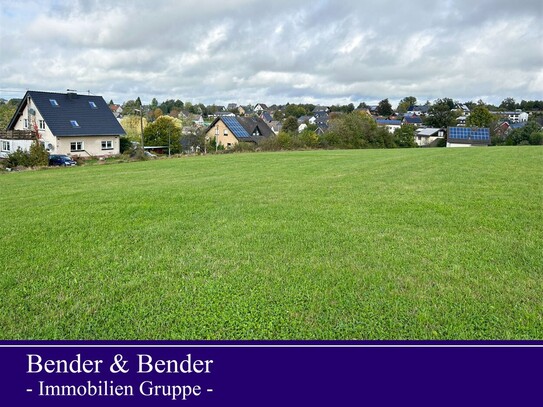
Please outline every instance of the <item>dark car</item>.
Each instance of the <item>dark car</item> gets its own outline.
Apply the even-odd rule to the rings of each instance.
[[[66,155],[50,155],[49,158],[49,165],[52,166],[73,166],[77,165],[77,162],[73,160],[68,156]]]

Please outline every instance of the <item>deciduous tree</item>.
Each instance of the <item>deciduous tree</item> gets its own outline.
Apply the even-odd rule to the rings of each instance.
[[[485,105],[481,104],[477,104],[471,111],[470,116],[467,117],[466,121],[466,125],[470,127],[486,127],[490,128],[495,121],[496,123],[496,117],[487,109]]]
[[[382,100],[381,100],[378,105],[377,111],[379,115],[387,117],[391,115],[392,115],[393,111],[392,107],[388,99],[389,98]]]
[[[455,124],[456,114],[453,110],[455,105],[452,99],[445,98],[443,99],[437,99],[434,103],[429,109],[429,116],[425,119],[425,123],[429,126],[438,128],[445,127],[454,126]]]

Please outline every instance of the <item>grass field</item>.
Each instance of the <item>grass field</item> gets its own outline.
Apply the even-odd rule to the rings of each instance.
[[[536,147],[333,151],[238,154],[11,173],[0,176],[0,339],[543,339],[543,149]]]

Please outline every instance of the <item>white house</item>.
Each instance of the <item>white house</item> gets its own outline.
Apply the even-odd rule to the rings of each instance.
[[[20,149],[24,151],[29,151],[31,144],[35,141],[35,136],[29,131],[0,131],[0,158],[6,158],[12,153]]]
[[[431,146],[435,145],[436,141],[439,139],[445,139],[445,129],[441,128],[418,128],[416,131],[415,142],[418,146],[423,147]]]
[[[119,154],[120,148],[120,136],[125,134],[125,132],[109,107],[101,96],[80,95],[74,92],[62,93],[27,91],[10,122],[6,130],[36,130],[40,141],[48,152],[56,154],[65,154],[73,156],[110,156]]]

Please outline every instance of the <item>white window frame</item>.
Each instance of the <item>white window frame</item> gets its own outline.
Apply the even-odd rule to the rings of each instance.
[[[24,118],[23,124],[23,128],[26,129],[30,128],[29,127],[29,122],[28,118]]]
[[[110,140],[105,140],[101,141],[101,150],[113,150],[113,142]]]
[[[84,151],[84,143],[85,142],[81,141],[70,142],[70,151],[73,152]]]
[[[45,130],[46,128],[45,120],[41,119],[40,119],[38,123],[39,127],[39,130]]]
[[[77,128],[81,127],[80,126],[78,122],[76,121],[78,120],[70,120],[70,122],[72,126],[72,127]]]
[[[2,146],[1,151],[6,152],[10,152],[11,150],[11,145],[10,141],[4,140],[2,140]]]

